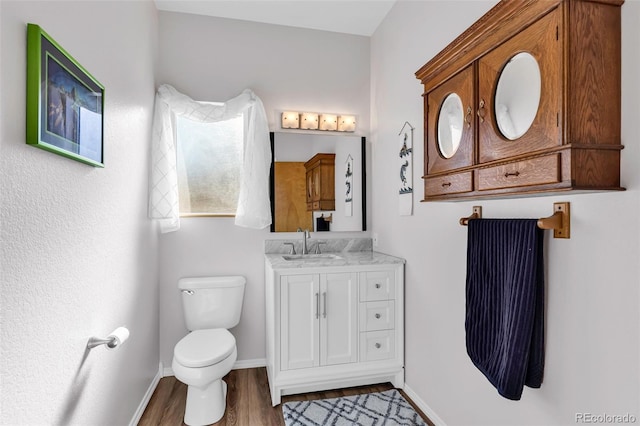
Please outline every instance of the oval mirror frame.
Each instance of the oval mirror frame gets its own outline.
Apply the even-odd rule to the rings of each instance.
[[[527,52],[522,52],[515,55],[507,62],[499,76],[494,101],[495,120],[501,134],[509,140],[516,140],[523,136],[529,129],[533,123],[538,112],[541,94],[541,74],[538,62],[533,55]]]
[[[455,93],[451,93],[443,100],[437,119],[437,137],[439,153],[446,159],[452,158],[458,150],[462,136],[463,125],[464,117],[462,99]]]

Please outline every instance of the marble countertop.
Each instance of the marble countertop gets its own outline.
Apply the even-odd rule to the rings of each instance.
[[[294,256],[294,260],[288,260],[284,258],[290,255],[278,253],[265,254],[265,258],[271,265],[273,269],[285,269],[306,268],[327,267],[371,265],[404,264],[404,259],[373,251],[356,251],[352,252],[342,252],[324,253],[320,255],[311,254]]]

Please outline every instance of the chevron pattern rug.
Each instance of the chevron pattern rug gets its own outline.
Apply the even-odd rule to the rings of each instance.
[[[329,399],[306,401],[294,401],[283,404],[282,409],[286,426],[379,426],[428,426],[420,416],[395,388],[388,391]]]

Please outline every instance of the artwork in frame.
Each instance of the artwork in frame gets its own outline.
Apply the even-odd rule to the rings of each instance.
[[[104,119],[103,115],[104,97],[104,87],[51,37],[36,24],[27,24],[27,94],[26,143],[96,167],[104,167],[103,150],[103,135]]]

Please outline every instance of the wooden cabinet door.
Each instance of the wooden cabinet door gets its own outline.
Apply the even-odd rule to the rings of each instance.
[[[288,370],[315,367],[320,365],[319,351],[320,295],[319,275],[315,274],[307,275],[293,275],[281,277],[280,299],[281,319],[280,330],[281,370]]]
[[[479,138],[478,149],[480,163],[512,157],[562,145],[562,82],[563,64],[560,24],[561,10],[557,8],[478,60],[478,118]],[[541,90],[538,110],[531,126],[525,134],[518,139],[510,140],[503,136],[496,122],[494,99],[499,78],[502,71],[511,58],[521,52],[528,52],[538,61],[541,77]]]
[[[335,210],[335,164],[323,164],[320,166],[319,177],[318,196],[318,200],[320,203],[320,210]]]
[[[319,201],[320,199],[321,194],[322,176],[321,171],[321,166],[319,166],[313,169],[313,184],[312,197],[312,201]]]
[[[318,153],[304,164],[307,171],[307,211],[335,210],[335,153]]]
[[[331,365],[357,362],[358,356],[358,299],[357,295],[358,287],[358,273],[330,273],[321,275],[321,282],[320,349],[321,365]]]
[[[310,210],[313,202],[314,186],[314,179],[313,170],[307,170],[306,173],[306,193],[307,209]]]
[[[426,99],[427,107],[426,127],[427,141],[427,174],[431,174],[446,171],[453,170],[472,165],[473,161],[474,129],[475,113],[473,109],[474,101],[474,81],[473,64],[466,68],[433,90],[429,92]],[[457,94],[462,101],[463,113],[463,123],[460,143],[456,152],[449,158],[445,158],[440,149],[438,140],[438,123],[443,103],[448,96],[453,93]]]

